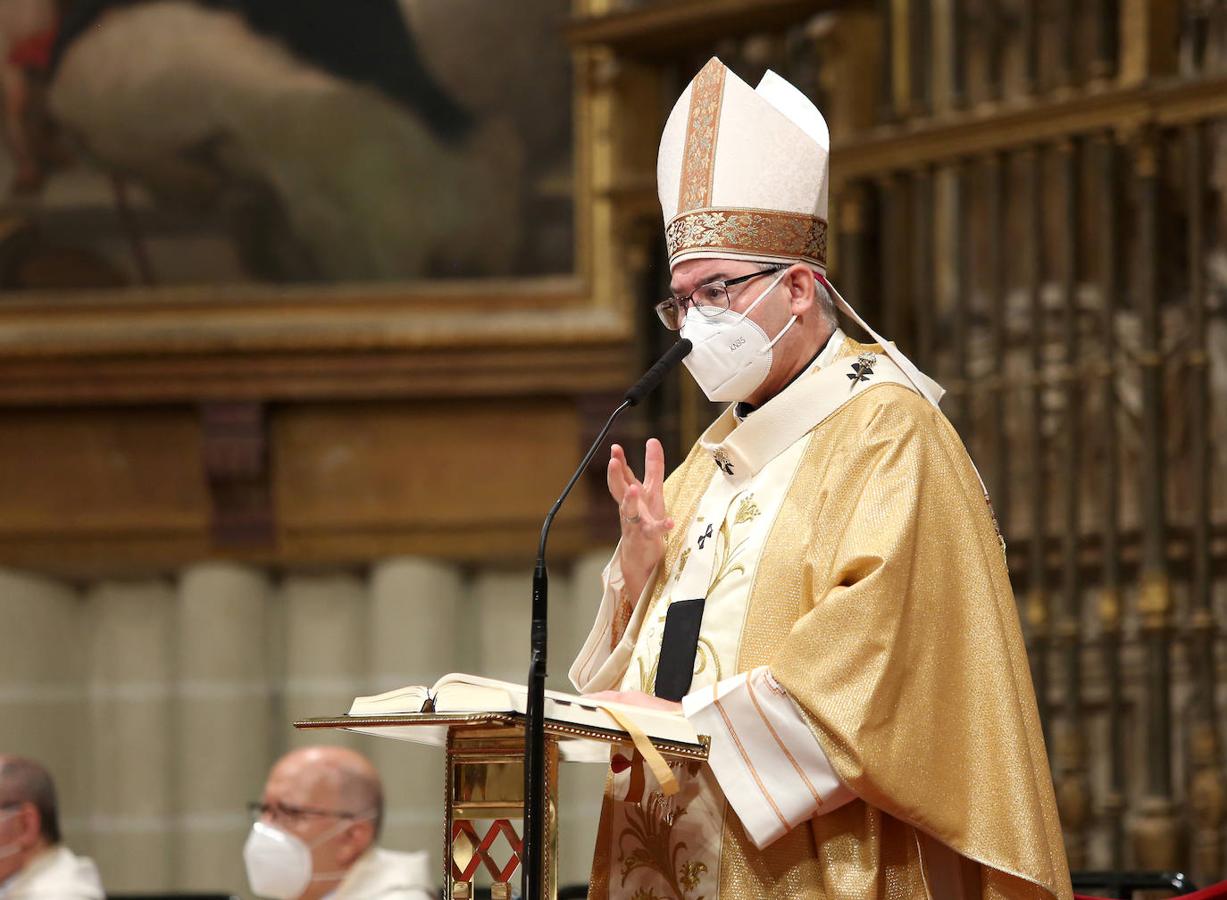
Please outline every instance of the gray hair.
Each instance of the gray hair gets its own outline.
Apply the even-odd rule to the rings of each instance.
[[[833,332],[840,325],[833,297],[822,280],[815,278],[816,303],[825,322]]]
[[[39,814],[41,835],[48,843],[55,845],[61,841],[61,836],[54,783],[48,771],[40,764],[31,759],[15,756],[2,756],[0,760],[0,804],[33,803]]]

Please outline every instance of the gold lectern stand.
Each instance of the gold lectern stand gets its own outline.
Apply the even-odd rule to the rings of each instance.
[[[492,877],[491,900],[510,900],[521,861],[522,839],[512,820],[522,819],[524,806],[524,715],[512,712],[478,712],[447,714],[428,713],[317,718],[294,722],[296,728],[338,728],[446,748],[444,859],[445,898],[464,900],[473,896],[475,873],[483,865]],[[566,752],[581,742],[630,745],[632,737],[615,726],[606,729],[549,719],[545,720],[546,742],[545,897],[554,900],[557,893],[557,778],[559,760],[574,755]],[[707,760],[708,739],[701,736],[699,745],[652,739],[653,745],[668,759]],[[501,867],[492,853],[502,841],[510,850],[509,860]],[[490,822],[483,833],[478,829],[481,822]]]

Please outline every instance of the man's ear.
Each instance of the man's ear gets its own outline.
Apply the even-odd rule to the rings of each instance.
[[[348,867],[355,861],[375,842],[375,829],[373,820],[365,819],[353,823],[346,831],[344,841],[338,852],[338,862],[343,866]]]
[[[19,839],[21,846],[26,849],[34,848],[41,839],[41,817],[37,807],[33,803],[25,802],[20,808],[19,815],[22,827],[22,833]]]
[[[800,316],[806,314],[813,308],[816,301],[816,292],[815,283],[811,270],[803,264],[795,264],[789,268],[782,281],[789,292],[790,298],[790,314]]]

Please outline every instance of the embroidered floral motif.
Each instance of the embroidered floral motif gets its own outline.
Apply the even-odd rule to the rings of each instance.
[[[679,210],[689,210],[710,205],[714,170],[714,161],[726,70],[718,60],[712,60],[698,73],[692,84],[679,193]]]
[[[660,877],[667,894],[657,895],[653,887],[639,887],[631,896],[643,900],[702,900],[692,896],[708,867],[706,863],[692,859],[680,859],[682,853],[687,850],[687,843],[674,839],[673,830],[687,812],[687,806],[676,806],[659,792],[653,792],[644,805],[628,804],[626,808],[627,822],[618,837],[617,848],[621,864],[620,870],[621,882],[624,888],[629,877],[638,869],[646,868]],[[684,763],[687,772],[693,777],[698,768]]]
[[[683,888],[688,892],[694,891],[697,888],[702,875],[708,871],[706,864],[696,861],[688,861],[682,865],[679,875],[679,880]]]
[[[760,511],[754,501],[752,493],[743,497],[734,518],[734,524],[739,525],[751,521],[760,515]]]
[[[827,222],[813,215],[764,210],[725,208],[709,208],[680,213],[666,226],[666,240],[670,258],[689,250],[734,250],[742,253],[807,259],[825,267],[827,244]]]
[[[735,546],[731,546],[731,532],[727,521],[722,524],[718,534],[716,550],[716,563],[713,569],[713,576],[708,588],[706,596],[710,597],[720,582],[730,575],[736,573],[744,574],[745,570],[744,564],[734,562],[738,555],[745,546],[749,538],[744,538]]]
[[[682,551],[676,565],[676,570],[674,578],[675,581],[679,581],[691,551],[691,547],[685,547]]]

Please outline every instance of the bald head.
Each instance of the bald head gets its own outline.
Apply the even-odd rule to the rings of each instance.
[[[327,746],[313,746],[292,750],[276,762],[269,774],[268,782],[270,786],[276,783],[302,799],[298,805],[336,810],[354,814],[372,814],[376,838],[380,833],[383,816],[383,792],[379,774],[367,758],[358,752],[343,747]]]
[[[35,761],[24,757],[9,755],[0,755],[0,805],[31,803],[39,814],[39,830],[42,837],[48,844],[58,844],[61,839],[54,782],[46,769]]]

